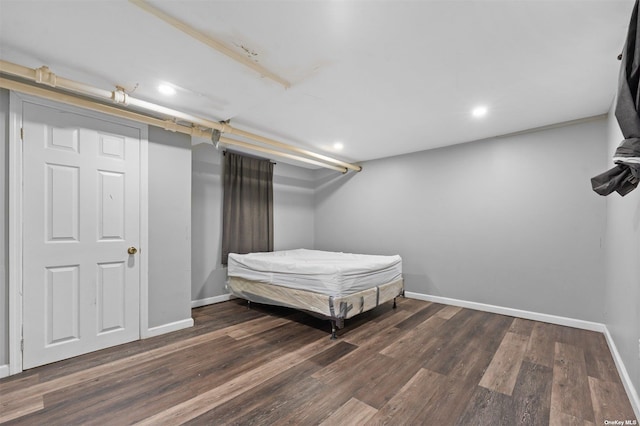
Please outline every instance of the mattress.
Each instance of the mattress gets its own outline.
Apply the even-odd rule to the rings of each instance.
[[[283,251],[243,254],[229,253],[228,276],[256,282],[313,292],[337,297],[341,297],[400,280],[402,276],[402,261],[400,256],[396,255],[391,256],[369,255],[301,249]]]

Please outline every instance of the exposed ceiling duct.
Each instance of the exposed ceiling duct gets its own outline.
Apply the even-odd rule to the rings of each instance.
[[[349,170],[360,171],[362,167],[314,152],[233,127],[226,123],[222,123],[189,114],[149,102],[132,97],[121,88],[110,91],[98,88],[58,76],[52,72],[45,66],[33,69],[5,61],[0,61],[0,72],[21,78],[45,87],[39,87],[0,77],[0,87],[23,92],[46,98],[80,106],[97,111],[158,126],[170,131],[179,132],[211,139],[212,131],[220,132],[220,136],[216,137],[221,143],[295,160],[331,169],[345,173]],[[47,87],[62,89],[103,101],[110,101],[120,106],[129,107],[136,107],[149,112],[164,115],[167,119],[161,119],[136,112],[106,105],[47,89]],[[261,144],[280,149],[286,152],[221,136],[223,134],[231,134],[255,141]],[[178,120],[189,124],[179,124]]]

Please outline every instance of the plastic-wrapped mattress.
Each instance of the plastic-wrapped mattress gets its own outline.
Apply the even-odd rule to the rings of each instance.
[[[242,278],[247,280],[314,292],[334,296],[345,296],[397,280],[402,277],[402,261],[399,255],[387,256],[369,255],[301,249],[283,251],[243,254],[229,254],[228,269],[228,276]]]
[[[232,294],[253,302],[285,306],[303,310],[332,319],[337,320],[338,327],[342,327],[342,320],[374,308],[404,293],[401,256],[378,256],[299,249],[266,253],[236,254],[229,254],[227,287]]]

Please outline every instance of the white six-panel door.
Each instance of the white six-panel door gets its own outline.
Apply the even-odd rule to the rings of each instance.
[[[140,335],[139,315],[140,285],[139,254],[128,254],[128,248],[139,248],[140,234],[140,129],[24,101],[22,114],[23,122],[23,365],[25,369],[138,339]]]

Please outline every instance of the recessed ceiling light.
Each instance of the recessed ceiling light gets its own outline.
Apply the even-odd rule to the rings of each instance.
[[[345,147],[344,146],[342,142],[336,142],[333,144],[333,148],[336,150],[341,150]]]
[[[475,117],[481,117],[487,114],[488,110],[486,106],[476,106],[472,111],[472,115]]]
[[[158,86],[158,91],[163,94],[166,95],[174,95],[176,92],[175,88],[167,84],[162,84]]]

